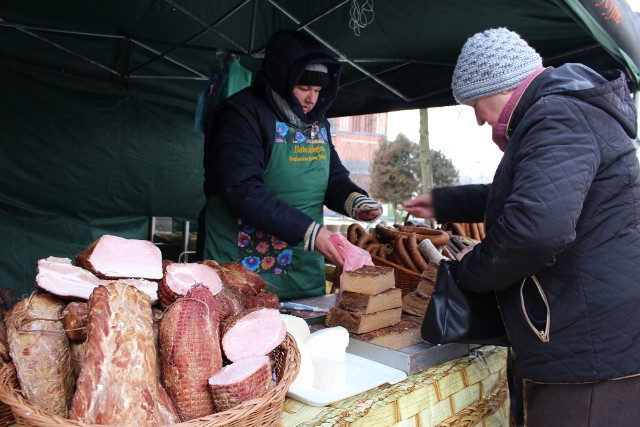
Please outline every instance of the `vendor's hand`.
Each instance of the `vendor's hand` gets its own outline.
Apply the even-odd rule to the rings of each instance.
[[[328,262],[342,268],[344,263],[344,260],[336,247],[330,239],[332,233],[323,226],[318,233],[315,240],[315,251],[320,252],[325,258]]]
[[[433,203],[432,194],[431,192],[427,192],[411,200],[404,202],[403,207],[404,210],[415,217],[420,218],[431,218],[435,216],[435,213]]]

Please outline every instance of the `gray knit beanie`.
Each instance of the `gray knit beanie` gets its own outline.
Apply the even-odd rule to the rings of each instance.
[[[517,88],[527,77],[542,65],[542,57],[516,33],[505,28],[497,28],[478,33],[468,39],[464,45],[459,56],[453,73],[452,82],[453,95],[457,102],[461,104]]]

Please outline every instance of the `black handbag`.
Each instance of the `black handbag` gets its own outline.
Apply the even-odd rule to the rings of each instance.
[[[458,262],[451,260],[442,260],[438,269],[435,286],[422,323],[421,330],[422,338],[430,344],[463,343],[468,344],[490,344],[508,346],[508,341],[504,325],[497,301],[495,292],[478,293],[466,291],[461,288],[457,279],[456,271]]]

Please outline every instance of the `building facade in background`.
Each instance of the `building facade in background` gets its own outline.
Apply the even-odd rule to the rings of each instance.
[[[332,140],[339,155],[344,165],[351,173],[351,179],[365,190],[369,192],[371,181],[370,171],[375,154],[379,147],[380,140],[387,137],[388,113],[380,113],[356,116],[338,117],[330,119],[331,126]]]

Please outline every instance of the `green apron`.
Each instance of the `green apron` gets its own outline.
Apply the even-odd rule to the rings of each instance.
[[[276,292],[281,300],[297,299],[325,294],[324,258],[318,252],[303,250],[303,242],[293,247],[281,240],[247,224],[232,214],[219,195],[207,199],[206,223],[206,237],[204,249],[204,259],[213,259],[219,262],[237,261],[258,274],[268,283],[267,291]],[[323,223],[323,205],[328,181],[330,157],[327,134],[324,126],[317,124],[303,131],[282,122],[276,122],[275,138],[270,159],[265,170],[264,179],[265,185],[280,199],[310,216],[319,224]],[[284,223],[288,218],[281,218]]]

